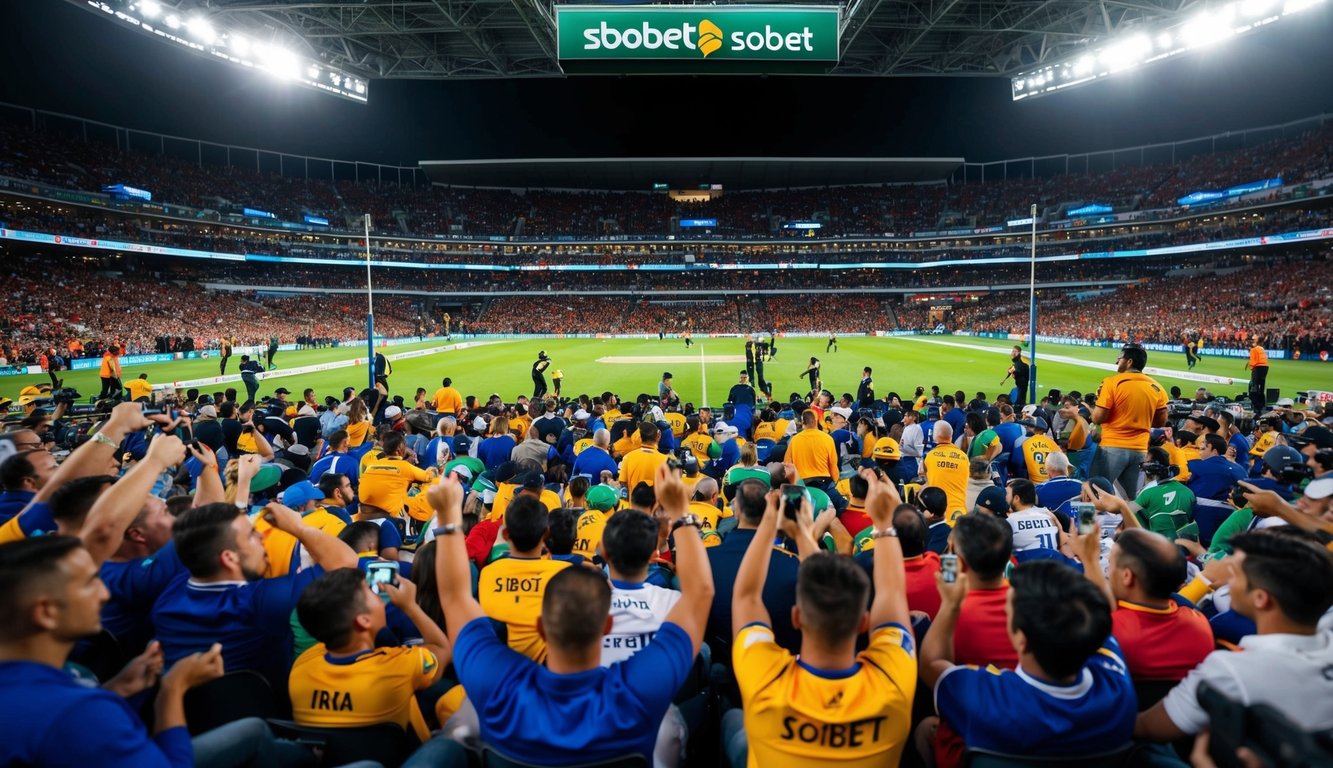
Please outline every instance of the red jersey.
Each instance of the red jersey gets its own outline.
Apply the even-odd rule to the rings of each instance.
[[[1009,586],[1007,582],[1001,588],[986,590],[969,590],[964,599],[954,633],[954,664],[983,666],[990,665],[1005,669],[1015,669],[1018,664],[1018,656],[1009,639],[1005,606]]]
[[[1198,610],[1182,607],[1173,602],[1165,609],[1153,608],[1121,600],[1113,614],[1113,635],[1120,645],[1131,677],[1135,680],[1157,680],[1180,681],[1214,649],[1214,638],[1209,622]]]
[[[923,555],[904,560],[906,594],[909,610],[926,612],[933,622],[940,607],[941,600],[936,582],[936,576],[941,570],[939,555],[932,551],[927,551]]]
[[[847,509],[839,515],[839,519],[849,534],[853,537],[867,528],[873,526],[873,521],[865,512],[863,507],[854,507],[849,505]]]

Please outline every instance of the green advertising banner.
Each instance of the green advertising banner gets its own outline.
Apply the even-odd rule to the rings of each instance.
[[[741,6],[556,6],[558,57],[563,62],[603,63],[626,70],[707,72],[712,67],[721,72],[773,70],[773,64],[790,63],[820,65],[835,62],[839,59],[840,10],[838,6],[759,5]],[[624,67],[636,63],[650,66]]]

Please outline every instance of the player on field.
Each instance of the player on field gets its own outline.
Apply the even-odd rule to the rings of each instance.
[[[817,358],[812,356],[807,367],[798,377],[803,376],[808,377],[811,389],[809,396],[813,399],[822,389],[822,383],[820,377],[820,362]]]
[[[545,395],[547,391],[547,384],[545,379],[544,372],[551,366],[551,361],[544,351],[539,351],[537,359],[532,365],[531,374],[534,388],[532,399],[535,400]]]

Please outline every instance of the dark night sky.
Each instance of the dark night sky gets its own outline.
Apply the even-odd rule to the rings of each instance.
[[[1007,79],[755,77],[584,77],[561,79],[450,82],[372,81],[369,106],[356,104],[191,54],[57,0],[11,0],[0,5],[0,100],[79,115],[121,125],[220,142],[337,158],[409,164],[421,159],[564,156],[790,155],[795,156],[963,156],[972,161],[1106,149],[1278,123],[1333,110],[1333,3],[1217,48],[1035,101],[1010,102]]]

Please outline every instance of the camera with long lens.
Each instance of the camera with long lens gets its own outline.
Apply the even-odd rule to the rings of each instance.
[[[63,404],[68,405],[72,405],[81,398],[80,393],[72,387],[62,387],[51,392],[50,396],[53,402],[57,405]]]

